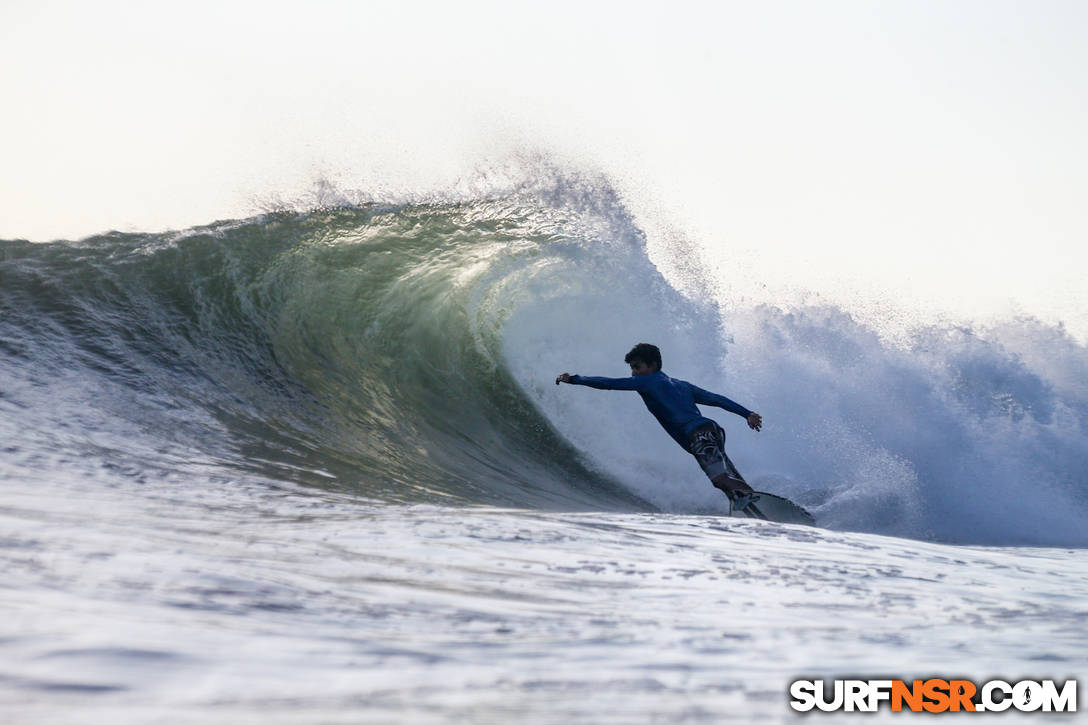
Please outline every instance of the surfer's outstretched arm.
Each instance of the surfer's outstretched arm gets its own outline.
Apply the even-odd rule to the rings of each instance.
[[[556,377],[556,386],[561,382],[578,385],[583,385],[599,389],[616,390],[638,390],[643,389],[647,382],[644,376],[635,376],[624,378],[613,378],[575,375],[564,373]]]
[[[694,399],[696,403],[718,407],[746,418],[749,427],[757,431],[761,430],[762,418],[759,414],[752,411],[724,396],[713,393],[691,385]]]

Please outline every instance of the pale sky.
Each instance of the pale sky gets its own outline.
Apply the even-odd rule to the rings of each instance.
[[[255,199],[302,194],[317,178],[376,192],[442,191],[484,163],[524,147],[609,175],[647,226],[685,235],[702,248],[726,294],[765,301],[814,295],[863,307],[895,306],[980,319],[1020,312],[1066,322],[1082,339],[1088,331],[1088,133],[1088,2],[967,2],[523,3],[31,2],[3,0],[0,20],[0,238],[76,238],[104,231],[177,228],[256,213]]]

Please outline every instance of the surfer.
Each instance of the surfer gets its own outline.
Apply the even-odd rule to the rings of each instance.
[[[648,343],[634,345],[624,358],[631,369],[632,377],[622,378],[595,377],[564,373],[556,377],[555,384],[565,383],[609,390],[633,390],[639,393],[648,409],[674,440],[694,456],[714,486],[723,491],[729,498],[734,509],[743,510],[757,498],[724,451],[725,433],[716,422],[701,415],[695,404],[715,406],[744,417],[752,430],[759,431],[763,422],[760,415],[723,396],[702,389],[686,381],[668,377],[662,370],[660,348]]]

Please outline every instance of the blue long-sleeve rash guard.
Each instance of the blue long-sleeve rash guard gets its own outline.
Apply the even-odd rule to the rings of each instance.
[[[674,440],[690,452],[689,435],[701,425],[712,421],[700,414],[696,404],[715,406],[747,418],[751,411],[726,397],[704,390],[686,381],[669,377],[660,371],[646,375],[621,378],[613,378],[572,375],[570,383],[606,390],[633,390],[639,393],[648,409]]]

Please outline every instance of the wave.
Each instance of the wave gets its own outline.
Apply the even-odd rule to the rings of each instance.
[[[607,183],[564,177],[532,190],[442,202],[358,203],[268,214],[166,234],[105,234],[76,242],[0,242],[0,417],[11,467],[44,475],[120,475],[139,480],[201,470],[207,480],[228,481],[238,472],[309,486],[349,490],[371,501],[541,508],[721,512],[723,500],[631,395],[552,385],[558,371],[623,376],[622,354],[635,342],[653,341],[664,350],[666,371],[737,399],[764,414],[768,426],[757,436],[719,410],[733,458],[755,487],[778,491],[812,508],[823,525],[912,537],[991,544],[1088,545],[1088,436],[1088,353],[1061,329],[1024,319],[987,329],[936,327],[915,330],[908,344],[892,344],[839,307],[721,307],[695,275],[677,284],[660,270],[699,270],[697,254],[682,247],[654,248]]]

